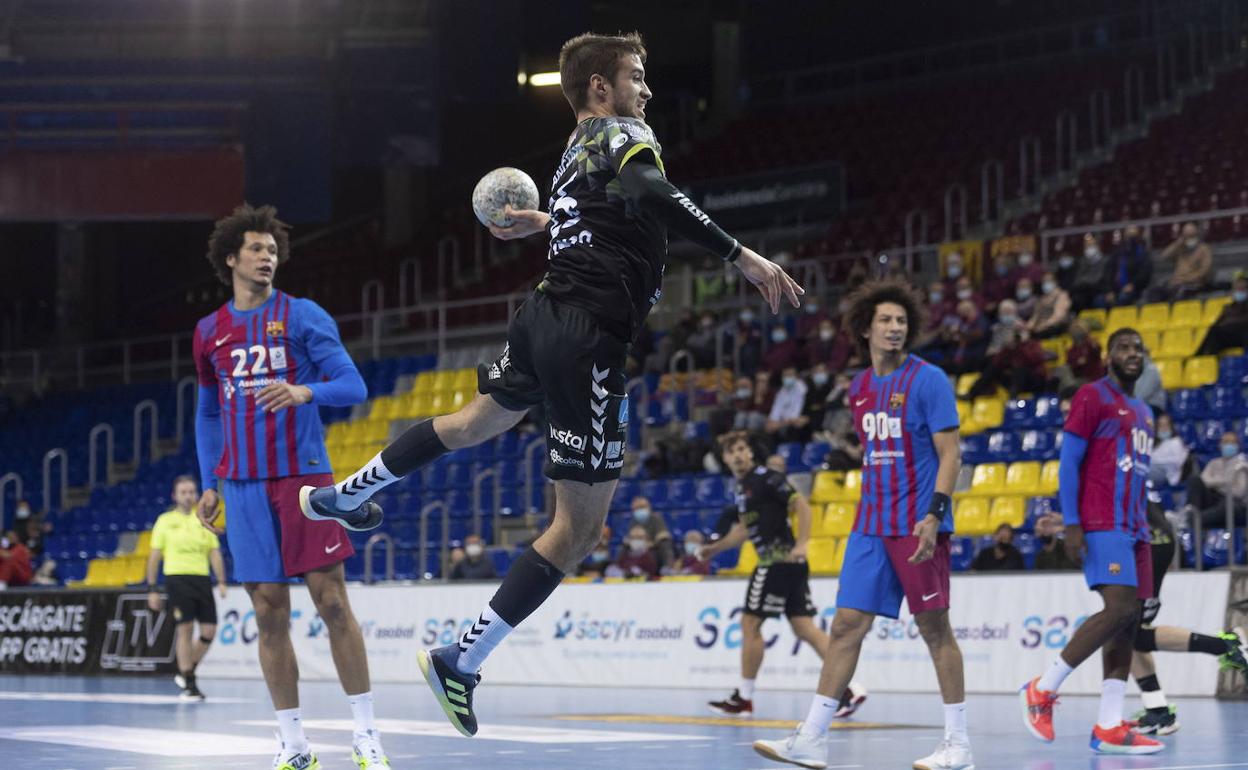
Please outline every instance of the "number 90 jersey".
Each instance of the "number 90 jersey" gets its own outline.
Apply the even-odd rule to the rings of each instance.
[[[851,383],[848,399],[858,437],[863,448],[862,490],[853,531],[874,536],[910,536],[918,520],[926,515],[934,491],[939,461],[932,434],[958,428],[959,422],[954,394],[944,371],[911,353],[896,370],[884,377],[876,376],[872,368],[865,369]],[[954,524],[950,513],[940,525],[940,532],[951,532]]]
[[[1153,437],[1153,420],[1151,408],[1138,399],[1125,394],[1108,376],[1082,386],[1075,394],[1064,430],[1089,442],[1080,470],[1078,503],[1081,526],[1086,531],[1118,530],[1145,541],[1151,537],[1147,519],[1147,492]]]

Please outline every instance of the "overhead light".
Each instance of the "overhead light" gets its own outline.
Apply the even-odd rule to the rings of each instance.
[[[517,83],[522,86],[526,84],[528,77],[526,73],[521,71],[517,73]]]
[[[535,73],[528,76],[528,83],[535,87],[556,86],[560,84],[560,73],[556,71],[550,72]]]

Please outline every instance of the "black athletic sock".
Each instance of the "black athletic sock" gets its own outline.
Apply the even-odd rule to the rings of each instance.
[[[1228,641],[1217,637],[1208,636],[1193,632],[1189,641],[1189,651],[1198,652],[1214,655],[1223,655],[1230,651],[1232,647]]]
[[[381,459],[388,471],[396,477],[402,477],[431,463],[449,451],[436,434],[433,428],[433,418],[417,423],[381,451]]]
[[[1143,692],[1153,692],[1161,689],[1157,676],[1155,674],[1136,679],[1139,689]]]
[[[1141,692],[1141,699],[1147,711],[1151,713],[1168,713],[1169,707],[1156,674],[1136,679],[1137,684]]]
[[[1146,627],[1140,627],[1135,634],[1133,649],[1142,652],[1152,652],[1158,649],[1156,641],[1156,633],[1154,628]]]

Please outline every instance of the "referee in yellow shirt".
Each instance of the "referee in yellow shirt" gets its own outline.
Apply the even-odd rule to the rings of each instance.
[[[206,653],[215,635],[217,616],[209,572],[209,564],[216,576],[221,598],[226,596],[226,575],[217,535],[202,526],[194,511],[199,498],[196,480],[188,475],[181,475],[173,481],[174,508],[158,517],[152,532],[151,549],[147,565],[148,605],[154,611],[162,610],[163,598],[157,587],[158,567],[164,558],[165,586],[175,623],[175,646],[178,671],[175,681],[182,690],[181,700],[202,701],[206,698],[196,685],[195,668]],[[195,622],[199,624],[198,637],[192,635]]]

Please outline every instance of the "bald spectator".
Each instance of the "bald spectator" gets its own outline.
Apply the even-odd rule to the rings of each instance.
[[[1164,249],[1160,255],[1163,260],[1173,262],[1173,272],[1164,284],[1155,287],[1150,294],[1151,301],[1173,301],[1192,296],[1208,288],[1213,272],[1213,261],[1211,249],[1199,236],[1199,232],[1195,223],[1188,223],[1183,226],[1179,238]]]
[[[486,557],[483,540],[477,535],[473,534],[465,537],[464,551],[465,557],[453,566],[450,576],[450,580],[489,580],[498,578],[492,560]]]

